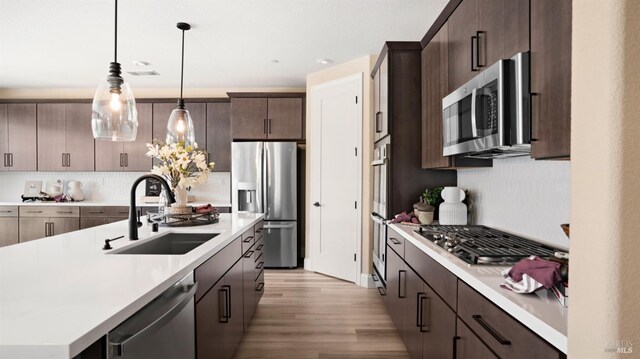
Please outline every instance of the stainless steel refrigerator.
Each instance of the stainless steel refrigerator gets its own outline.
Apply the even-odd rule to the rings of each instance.
[[[264,245],[265,267],[293,268],[297,266],[297,165],[296,142],[233,142],[232,147],[232,203],[234,212],[265,213],[264,236]]]

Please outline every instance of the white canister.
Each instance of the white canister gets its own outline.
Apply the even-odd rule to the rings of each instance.
[[[83,201],[85,197],[84,193],[82,189],[82,183],[78,181],[70,181],[68,184],[68,195],[75,201]]]
[[[465,198],[465,193],[460,187],[445,187],[442,191],[441,195],[444,201],[439,207],[439,224],[446,225],[467,225],[467,206],[462,202]]]

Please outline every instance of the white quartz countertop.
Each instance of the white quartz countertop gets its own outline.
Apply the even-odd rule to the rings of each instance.
[[[130,205],[128,201],[113,202],[95,201],[64,202],[46,201],[27,202],[7,200],[0,200],[0,206],[124,206],[128,207]],[[232,207],[231,203],[227,202],[205,201],[189,202],[189,206],[197,206],[209,204],[215,207]],[[141,207],[157,207],[158,203],[147,203],[141,202],[138,198],[136,206]]]
[[[388,225],[417,247],[510,315],[561,351],[566,354],[568,347],[567,339],[568,309],[562,306],[551,292],[543,290],[530,294],[517,294],[499,286],[504,281],[501,272],[507,267],[491,266],[471,266],[414,232],[418,227],[408,225],[390,224]]]
[[[150,226],[145,225],[139,229],[139,241],[128,240],[128,222],[124,221],[0,248],[0,358],[28,359],[47,358],[72,358],[208,259],[241,234],[263,218],[263,214],[221,214],[219,223],[204,226],[173,228],[160,227],[159,233],[151,233]],[[114,250],[159,236],[167,232],[221,233],[215,237],[184,255],[115,255],[101,249],[105,239],[126,235],[111,243]]]

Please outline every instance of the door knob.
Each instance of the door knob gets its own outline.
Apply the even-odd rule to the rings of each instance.
[[[314,202],[316,203],[312,204],[316,207],[320,207],[322,205],[318,202]]]

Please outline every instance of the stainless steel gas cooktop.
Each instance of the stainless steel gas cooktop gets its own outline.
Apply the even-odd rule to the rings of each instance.
[[[537,242],[487,227],[478,225],[422,225],[416,232],[428,240],[445,249],[467,263],[477,265],[512,265],[524,258],[534,255],[544,258],[554,256],[555,249]]]

